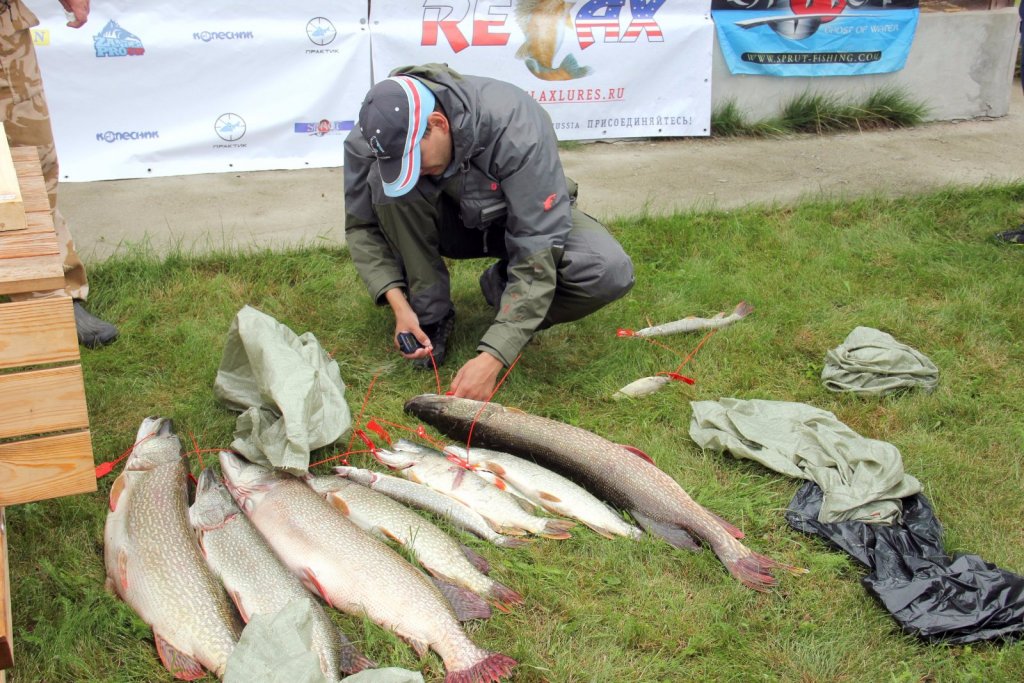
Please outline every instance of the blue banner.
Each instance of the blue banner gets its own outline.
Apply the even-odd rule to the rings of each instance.
[[[918,0],[781,0],[712,0],[712,11],[720,46],[727,65],[732,74],[812,77],[817,76],[840,76],[889,73],[903,68],[912,43],[918,20]]]

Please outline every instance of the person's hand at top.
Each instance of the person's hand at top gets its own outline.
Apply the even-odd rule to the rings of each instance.
[[[504,366],[503,362],[487,352],[480,352],[478,356],[466,362],[458,372],[452,382],[451,389],[453,396],[483,401],[488,399],[493,392],[497,383],[498,375]]]
[[[90,8],[90,0],[60,0],[61,5],[68,14],[73,15],[73,19],[69,16],[67,26],[75,29],[82,27],[87,21]]]

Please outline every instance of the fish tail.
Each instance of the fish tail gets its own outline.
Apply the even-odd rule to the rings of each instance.
[[[750,304],[745,301],[741,301],[737,305],[732,314],[733,315],[742,318],[746,316],[754,311],[754,307]]]
[[[474,663],[470,668],[446,672],[444,683],[492,683],[508,676],[517,664],[516,660],[502,654],[485,652],[486,657]]]
[[[573,54],[569,54],[564,57],[560,65],[558,70],[568,74],[568,80],[580,78],[585,76],[591,73],[592,69],[589,67],[580,66]]]
[[[735,578],[748,587],[761,592],[766,592],[777,584],[777,581],[771,573],[776,570],[783,570],[795,574],[807,573],[806,569],[784,564],[764,555],[747,550],[747,554],[739,558],[724,562],[728,569]]]
[[[522,604],[524,600],[523,596],[516,591],[505,585],[495,581],[488,592],[488,597],[495,601],[498,605],[499,609],[503,609],[515,605]]]

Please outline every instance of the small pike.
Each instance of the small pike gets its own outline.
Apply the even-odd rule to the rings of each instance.
[[[377,458],[386,465],[399,470],[401,474],[409,480],[424,484],[456,499],[478,511],[499,534],[521,535],[527,532],[551,539],[568,539],[571,535],[566,531],[574,526],[573,522],[540,517],[527,513],[512,495],[500,490],[472,472],[450,461],[440,452],[401,439],[394,444],[395,451],[378,450]]]
[[[204,667],[219,677],[224,675],[226,663],[238,640],[240,628],[223,588],[206,564],[188,520],[187,461],[182,457],[182,447],[169,419],[150,417],[142,422],[135,445],[122,472],[111,487],[110,506],[104,529],[104,550],[107,588],[123,599],[153,631],[160,662],[178,679],[193,680],[202,676]]]
[[[421,658],[431,648],[443,659],[446,670],[445,683],[490,683],[508,676],[516,662],[507,656],[487,651],[477,646],[469,639],[443,596],[425,575],[407,562],[388,546],[365,533],[334,509],[299,478],[251,464],[230,453],[221,452],[220,459],[226,485],[241,508],[290,570],[301,578],[304,584],[333,607],[357,616],[363,616],[397,634],[412,646]]]
[[[486,561],[468,548],[462,547],[443,531],[427,520],[391,498],[339,476],[319,476],[307,479],[307,483],[318,493],[325,496],[332,505],[362,529],[382,539],[391,540],[409,549],[423,566],[436,578],[461,586],[493,602],[501,609],[521,603],[523,599],[517,592],[487,576],[480,567],[486,567]]]
[[[320,661],[321,668],[328,681],[337,681],[339,670],[351,674],[377,665],[361,654],[337,628],[320,605],[293,574],[281,563],[265,540],[241,512],[225,486],[213,470],[207,469],[200,474],[197,486],[195,500],[190,509],[190,518],[209,566],[222,581],[246,624],[255,614],[275,614],[293,600],[308,600],[313,608],[312,646]]]
[[[629,524],[605,504],[579,485],[531,461],[498,451],[474,447],[468,450],[458,446],[448,446],[445,450],[472,464],[478,473],[488,472],[508,483],[532,502],[553,514],[578,520],[597,533],[609,539],[616,535],[636,539],[640,538],[643,533],[640,529]]]
[[[724,328],[744,318],[754,310],[753,306],[742,300],[728,316],[723,311],[711,318],[690,317],[656,326],[648,327],[637,331],[631,336],[642,337],[653,337],[685,332],[689,332]]]
[[[690,533],[708,543],[734,577],[748,587],[764,591],[777,583],[771,572],[779,568],[801,574],[807,571],[786,565],[752,551],[737,540],[743,533],[696,503],[674,480],[656,466],[625,448],[588,431],[563,423],[518,411],[509,410],[500,405],[447,396],[425,394],[407,401],[404,410],[452,438],[465,440],[473,424],[473,443],[534,459],[557,469],[620,509],[626,510],[645,530],[679,548],[699,549]]]
[[[612,399],[619,400],[626,398],[640,398],[654,393],[658,391],[670,381],[669,377],[665,375],[658,375],[654,376],[650,376],[639,379],[621,388],[612,395]]]

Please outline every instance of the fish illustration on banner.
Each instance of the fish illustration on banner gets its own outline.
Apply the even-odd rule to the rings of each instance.
[[[903,68],[913,40],[918,18],[918,0],[744,0],[712,0],[712,13],[723,55],[731,73],[784,76],[827,76],[889,73]]]
[[[571,80],[584,77],[592,72],[591,68],[579,65],[574,55],[569,54],[564,57],[558,67],[554,67],[554,58],[561,48],[566,30],[574,30],[570,11],[576,3],[563,0],[519,0],[516,6],[516,19],[525,37],[525,41],[517,51],[515,57],[524,60],[529,71],[539,79],[551,81]]]

